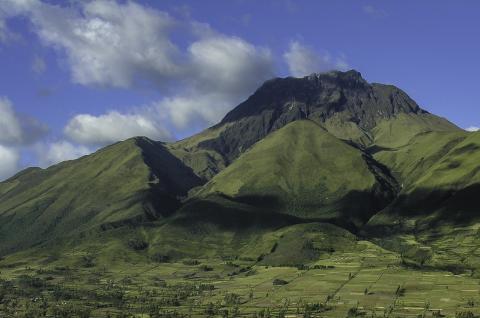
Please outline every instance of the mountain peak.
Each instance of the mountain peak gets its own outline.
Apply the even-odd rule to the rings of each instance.
[[[350,80],[357,81],[361,81],[367,83],[365,79],[364,80],[361,74],[361,73],[353,69],[346,71],[340,71],[336,70],[325,72],[315,72],[311,74],[304,77],[305,78],[309,80],[316,80],[329,78],[336,79]]]
[[[357,70],[350,70],[345,72],[339,71],[334,71],[323,73],[313,73],[301,78],[289,77],[272,79],[267,81],[246,100],[228,113],[216,128],[222,127],[219,137],[200,142],[199,146],[224,154],[227,164],[263,137],[293,121],[301,119],[309,119],[317,123],[339,138],[357,143],[361,146],[368,146],[372,141],[374,128],[381,123],[404,115],[409,116],[422,116],[429,113],[424,110],[402,90],[394,86],[367,82]],[[431,126],[422,124],[426,130]],[[443,126],[454,127],[450,123]]]
[[[324,121],[337,113],[349,111],[363,129],[372,128],[378,118],[389,118],[399,113],[424,112],[406,93],[394,86],[388,85],[370,84],[362,77],[361,73],[355,70],[345,71],[333,71],[322,73],[313,73],[302,78],[289,77],[283,78],[276,78],[265,82],[255,93],[225,116],[221,123],[236,121],[242,118],[254,116],[269,112],[279,115],[300,111],[302,118],[314,116],[319,117]],[[361,117],[370,117],[366,122]]]

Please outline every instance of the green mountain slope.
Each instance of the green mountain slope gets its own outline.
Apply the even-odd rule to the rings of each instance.
[[[480,176],[480,134],[463,132],[453,133],[430,132],[417,136],[406,146],[395,149],[381,151],[374,155],[378,160],[389,165],[404,186],[398,198],[383,214],[390,213],[411,216],[420,216],[443,220],[476,222],[480,214],[480,210],[475,203],[479,192]]]
[[[345,218],[354,223],[364,220],[393,198],[395,190],[392,180],[382,173],[381,167],[377,165],[359,150],[338,139],[310,120],[302,120],[291,123],[276,131],[257,143],[234,162],[208,182],[195,196],[203,197],[217,193],[221,193],[230,197],[272,210],[304,218]]]
[[[402,186],[397,198],[386,208],[372,217],[364,228],[364,235],[385,247],[402,253],[407,257],[426,260],[433,266],[444,268],[452,268],[458,271],[479,269],[480,263],[480,253],[478,249],[478,225],[480,221],[480,209],[477,203],[480,192],[480,133],[459,132],[430,132],[421,134],[413,138],[408,144],[401,147],[379,150],[373,155],[376,159],[390,166],[393,173]]]
[[[376,160],[388,166],[398,181],[403,184],[403,188],[407,188],[414,187],[417,180],[429,169],[448,154],[451,149],[468,137],[468,133],[461,131],[456,132],[425,132],[409,140],[407,144],[397,147],[386,148],[375,146],[368,149]]]
[[[0,249],[2,253],[27,247],[49,240],[92,228],[98,229],[118,226],[124,224],[157,219],[172,214],[180,205],[180,200],[192,187],[200,185],[201,181],[189,168],[185,166],[162,145],[144,138],[135,138],[107,147],[91,155],[77,160],[65,162],[44,170],[38,169],[29,169],[0,184]]]
[[[461,133],[463,131],[445,119],[428,113],[418,114],[399,114],[389,119],[382,120],[370,131],[373,138],[371,145],[378,147],[393,148],[400,147],[409,143],[412,138],[423,133],[432,132],[442,132]]]

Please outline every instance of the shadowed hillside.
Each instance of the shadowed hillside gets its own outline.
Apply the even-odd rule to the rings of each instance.
[[[180,199],[193,187],[201,184],[200,179],[178,159],[169,153],[163,145],[144,138],[134,138],[105,148],[89,156],[56,165],[45,170],[39,169],[29,169],[0,184],[0,232],[1,238],[0,249],[3,253],[28,247],[55,238],[60,240],[62,236],[85,230],[119,226],[126,224],[153,220],[170,215],[180,206]]]
[[[373,160],[367,160],[366,155],[359,150],[338,139],[314,122],[309,120],[300,120],[289,124],[271,134],[248,150],[232,164],[212,179],[197,193],[198,197],[216,193],[221,193],[266,209],[305,218],[315,218],[332,219],[340,217],[353,223],[365,221],[374,213],[382,208],[395,196],[396,186],[395,181],[383,172]]]

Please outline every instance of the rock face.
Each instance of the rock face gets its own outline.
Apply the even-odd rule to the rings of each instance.
[[[271,132],[278,129],[295,120],[307,118],[324,125],[331,119],[335,117],[340,118],[343,125],[347,123],[360,132],[360,137],[364,135],[369,138],[368,134],[380,121],[391,118],[401,113],[412,114],[428,114],[425,110],[421,109],[407,94],[394,86],[378,84],[370,84],[362,78],[359,72],[353,70],[346,72],[333,72],[309,75],[303,78],[278,78],[266,82],[251,96],[244,102],[227,114],[218,126],[228,125],[217,138],[203,141],[199,145],[204,148],[211,149],[223,154],[229,163],[234,160],[238,155]]]
[[[418,105],[401,90],[393,86],[378,84],[370,84],[362,78],[359,72],[353,70],[346,72],[315,73],[303,78],[287,78],[275,79],[268,81],[261,87],[250,98],[226,115],[221,123],[236,121],[242,118],[259,115],[268,110],[275,110],[276,114],[288,118],[287,114],[300,113],[307,117],[313,117],[325,119],[338,112],[349,111],[352,116],[352,121],[356,122],[363,128],[367,129],[375,127],[376,119],[390,117],[401,112],[410,113],[426,113]]]

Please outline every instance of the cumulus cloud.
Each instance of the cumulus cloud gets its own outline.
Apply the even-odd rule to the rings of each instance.
[[[155,116],[150,116],[149,112],[139,113],[122,114],[116,111],[112,111],[99,116],[95,116],[87,114],[81,114],[72,118],[66,126],[64,130],[65,134],[72,140],[78,143],[86,145],[106,145],[120,140],[124,140],[134,136],[145,136],[157,140],[166,140],[170,139],[170,135],[168,131],[162,128]]]
[[[85,85],[99,85],[117,87],[131,87],[137,84],[148,83],[168,94],[161,100],[156,102],[156,119],[147,118],[140,114],[124,114],[113,112],[98,116],[83,114],[74,117],[65,128],[65,133],[72,140],[89,144],[103,144],[141,134],[157,139],[164,139],[169,136],[159,123],[163,122],[166,127],[172,122],[176,128],[183,129],[214,123],[255,89],[260,84],[274,75],[273,57],[267,48],[254,45],[240,38],[224,35],[212,29],[209,25],[190,20],[188,15],[185,21],[176,20],[167,13],[130,1],[96,0],[60,6],[38,0],[24,0],[20,1],[6,0],[8,8],[4,8],[10,15],[21,14],[27,16],[33,24],[34,30],[45,45],[52,47],[65,56],[73,82]],[[171,38],[173,28],[189,33],[187,38],[194,38],[183,51]],[[38,71],[42,71],[42,64],[36,62]],[[91,123],[103,125],[93,127]]]
[[[191,44],[188,50],[192,66],[191,73],[194,74],[196,88],[203,92],[222,92],[237,96],[250,92],[257,87],[259,83],[274,75],[272,57],[270,51],[265,48],[255,46],[237,37],[230,37],[222,35],[212,35]]]
[[[159,112],[167,115],[176,128],[182,130],[190,127],[197,128],[217,123],[232,106],[232,102],[229,96],[217,93],[210,94],[196,94],[166,98],[156,103],[155,105]]]
[[[82,84],[94,84],[121,87],[129,87],[136,81],[151,80],[158,82],[163,82],[178,74],[179,70],[175,60],[178,56],[176,47],[169,39],[169,30],[174,23],[173,19],[166,13],[146,7],[131,1],[125,2],[95,0],[73,6],[65,7],[53,5],[37,0],[14,1],[6,0],[3,6],[12,14],[22,14],[28,16],[33,24],[36,32],[45,45],[51,46],[66,54],[70,67],[73,81]]]
[[[273,59],[269,50],[265,48],[255,46],[237,37],[230,37],[216,33],[207,28],[206,36],[190,45],[188,49],[188,58],[190,65],[190,75],[191,87],[178,95],[162,99],[156,105],[160,113],[166,113],[176,128],[182,129],[192,126],[210,125],[217,122],[229,111],[263,82],[274,75]]]
[[[41,143],[36,146],[36,150],[40,166],[47,167],[58,163],[63,161],[76,159],[80,157],[91,153],[93,151],[85,146],[80,145],[76,145],[64,140],[48,143]]]
[[[470,132],[473,132],[480,131],[480,127],[475,126],[471,126],[465,129],[466,130]]]
[[[18,171],[19,153],[16,149],[0,145],[0,181],[12,176],[16,172]]]
[[[76,115],[65,127],[65,134],[73,141],[88,145],[103,145],[134,136],[145,136],[157,140],[171,140],[171,134],[164,127],[171,123],[176,129],[202,128],[207,125],[216,123],[233,107],[265,80],[273,76],[273,66],[271,54],[268,49],[257,47],[237,37],[229,37],[210,30],[203,32],[202,38],[194,42],[189,46],[183,71],[188,75],[186,82],[188,85],[180,93],[170,97],[166,97],[145,107],[141,107],[132,113],[125,114],[113,111],[100,116],[94,116],[87,114]]]
[[[289,46],[289,50],[285,52],[283,56],[288,66],[290,72],[292,76],[301,77],[316,72],[320,72],[332,70],[344,70],[348,69],[348,65],[343,56],[332,58],[328,52],[321,54],[297,41],[292,41]]]
[[[37,120],[31,117],[25,115],[21,115],[15,112],[11,101],[5,97],[0,97],[0,144],[9,145],[14,145],[18,146],[31,144],[42,138],[48,131],[48,127]]]

